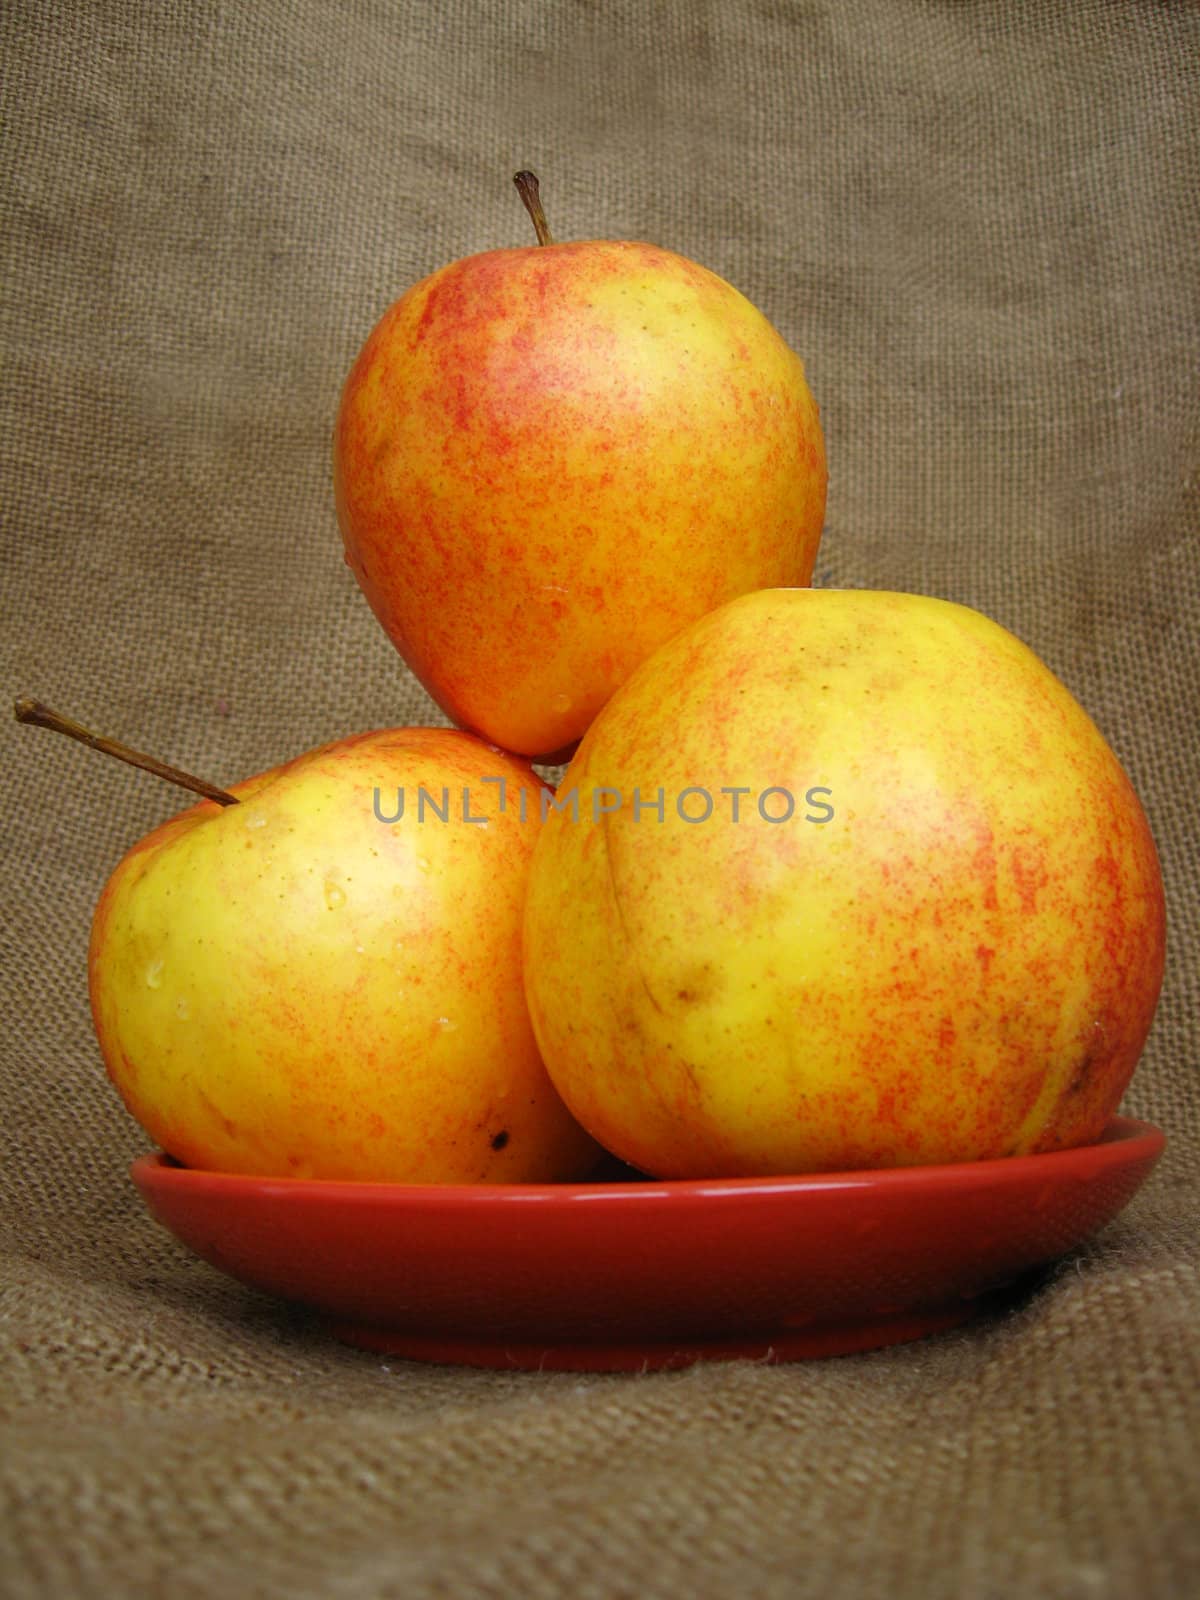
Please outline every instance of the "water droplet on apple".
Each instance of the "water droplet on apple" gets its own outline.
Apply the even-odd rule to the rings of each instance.
[[[152,961],[147,969],[145,979],[147,987],[155,990],[161,986],[164,963],[162,957]]]
[[[346,897],[344,890],[337,884],[332,881],[326,881],[324,888],[324,896],[327,907],[331,910],[337,909],[345,903]]]
[[[431,864],[427,857],[421,856],[417,856],[416,861],[417,868],[423,873],[428,874],[431,870]]]
[[[245,822],[245,826],[250,829],[258,829],[264,827],[268,821],[264,813],[255,811],[251,811],[246,815]]]
[[[185,997],[181,996],[177,999],[175,1009],[176,1015],[179,1020],[188,1020],[190,1017],[190,1009],[188,1001]]]
[[[572,702],[569,696],[564,693],[561,693],[554,696],[552,703],[553,710],[557,713],[564,714],[571,709]]]
[[[437,1019],[438,1028],[444,1031],[453,1031],[457,1028],[457,1024],[447,1017],[443,1016]]]

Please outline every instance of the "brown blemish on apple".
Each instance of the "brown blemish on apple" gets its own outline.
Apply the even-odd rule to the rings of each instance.
[[[694,1006],[712,999],[720,990],[722,986],[720,975],[711,963],[703,963],[688,969],[684,974],[676,991],[676,997],[683,1006]]]
[[[1097,1055],[1090,1047],[1084,1053],[1066,1087],[1065,1094],[1070,1097],[1076,1096],[1085,1092],[1089,1086],[1094,1074],[1094,1070],[1097,1064]]]
[[[508,1144],[510,1136],[508,1130],[501,1130],[494,1135],[490,1141],[492,1150],[501,1150]]]

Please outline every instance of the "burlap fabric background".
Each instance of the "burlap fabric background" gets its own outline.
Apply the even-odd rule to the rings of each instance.
[[[121,851],[179,802],[151,779],[14,724],[3,735],[0,1229],[3,1235],[4,1583],[13,1596],[499,1596],[1176,1596],[1199,1580],[1196,1069],[1197,525],[1200,14],[1188,6],[1079,4],[517,3],[13,3],[4,14],[3,673],[6,693],[30,692],[220,782],[349,731],[436,715],[396,662],[341,561],[327,451],[340,382],[370,324],[406,285],[454,256],[530,238],[509,175],[533,164],[559,236],[649,237],[702,260],[750,294],[803,354],[825,418],[832,476],[821,582],[926,590],[983,608],[1027,639],[1083,699],[1127,764],[1153,820],[1168,879],[1172,951],[1162,1011],[1126,1106],[1169,1130],[1170,1156],[1127,1215],[1006,1315],[935,1342],[791,1369],[737,1364],[648,1377],[498,1375],[385,1361],[337,1347],[304,1315],[226,1282],[148,1221],[125,1175],[144,1142],[103,1078],[86,1007],[83,955],[94,898]]]

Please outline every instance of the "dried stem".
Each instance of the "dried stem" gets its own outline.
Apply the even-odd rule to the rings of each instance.
[[[514,176],[514,181],[524,205],[533,223],[539,246],[551,245],[555,242],[547,224],[540,198],[538,178],[532,171],[522,170]]]
[[[238,804],[236,796],[206,781],[134,749],[121,742],[97,735],[81,725],[55,712],[34,698],[22,697],[14,703],[14,712],[17,722],[47,728],[72,738],[95,750],[118,759],[222,805]]]

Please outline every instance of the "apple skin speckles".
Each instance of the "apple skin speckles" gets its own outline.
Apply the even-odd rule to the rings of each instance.
[[[798,358],[747,299],[705,268],[652,244],[588,241],[488,252],[450,264],[407,291],[371,332],[346,381],[335,429],[333,482],[347,559],[380,622],[416,675],[455,722],[508,749],[540,758],[575,743],[611,694],[657,646],[696,618],[742,592],[810,582],[824,517],[827,475],[819,416]],[[552,710],[561,695],[572,705],[566,720]]]
[[[594,1144],[564,1109],[539,1057],[523,996],[521,941],[523,897],[540,816],[537,778],[528,765],[453,729],[403,728],[350,736],[233,787],[238,805],[196,804],[136,843],[110,877],[95,910],[89,952],[89,985],[96,1032],[106,1067],[130,1112],[162,1148],[189,1166],[236,1173],[405,1182],[547,1181],[583,1176],[597,1157]],[[444,821],[421,814],[415,796],[451,794]],[[522,818],[517,797],[523,787],[534,797]]]
[[[1148,822],[1125,773],[1087,714],[1029,649],[995,623],[968,608],[916,595],[798,589],[742,596],[671,639],[620,688],[584,737],[560,788],[579,791],[583,818],[600,786],[627,797],[597,828],[551,815],[536,845],[525,918],[526,984],[536,1033],[551,1075],[573,1112],[622,1160],[662,1178],[715,1177],[964,1161],[1064,1148],[1098,1139],[1128,1084],[1151,1025],[1163,977],[1165,922],[1162,878]],[[631,795],[733,784],[804,792],[827,785],[833,820],[768,825],[750,799],[735,826],[727,809],[705,825],[684,824],[669,801],[662,822],[634,819]]]

